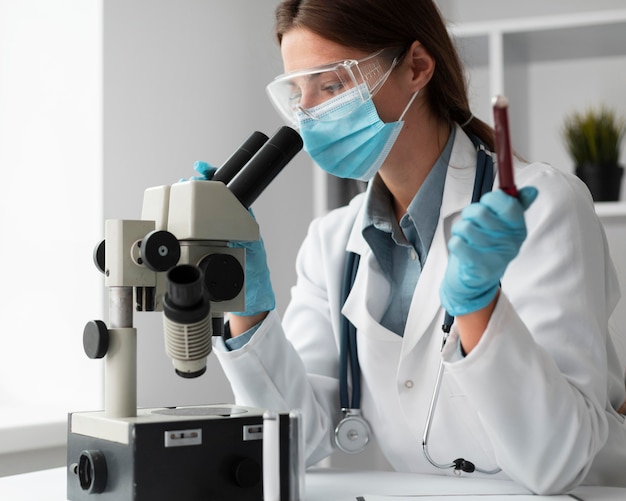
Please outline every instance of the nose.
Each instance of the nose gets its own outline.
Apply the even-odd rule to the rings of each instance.
[[[309,109],[321,104],[323,100],[319,92],[315,92],[311,86],[304,86],[301,90],[301,94],[300,98],[299,107],[303,109]]]

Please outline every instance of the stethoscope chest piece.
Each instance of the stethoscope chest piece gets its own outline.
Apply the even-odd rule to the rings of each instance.
[[[369,442],[371,434],[370,428],[367,422],[361,415],[360,409],[347,409],[343,408],[344,416],[335,429],[335,443],[339,449],[348,454],[356,454],[360,453],[365,449]]]

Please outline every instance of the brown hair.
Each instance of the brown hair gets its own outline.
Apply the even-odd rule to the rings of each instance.
[[[428,104],[435,114],[450,124],[455,123],[464,124],[465,131],[478,137],[493,151],[494,147],[493,129],[486,123],[472,116],[469,104],[464,69],[438,9],[432,0],[282,0],[276,9],[275,35],[280,45],[284,33],[295,27],[306,28],[327,39],[344,46],[372,52],[387,47],[409,47],[414,41],[418,40],[435,60],[435,70],[426,90]]]

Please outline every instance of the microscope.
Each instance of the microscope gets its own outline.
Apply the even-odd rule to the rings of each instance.
[[[94,252],[94,261],[104,276],[105,285],[109,290],[109,326],[100,320],[88,321],[83,334],[83,345],[88,358],[104,359],[104,411],[70,413],[68,418],[67,495],[70,501],[94,500],[110,501],[219,501],[223,500],[258,501],[263,500],[263,422],[269,411],[228,404],[148,409],[137,409],[137,333],[133,325],[133,311],[162,312],[166,351],[178,375],[187,379],[203,375],[212,346],[212,336],[223,334],[225,312],[245,310],[245,248],[231,243],[259,240],[259,226],[247,208],[302,148],[302,141],[297,131],[283,126],[270,138],[259,132],[254,132],[217,171],[210,181],[186,181],[170,185],[149,188],[144,192],[141,220],[106,220],[105,237]],[[280,415],[275,434],[289,442],[294,416]],[[288,460],[285,454],[280,463],[286,469]]]

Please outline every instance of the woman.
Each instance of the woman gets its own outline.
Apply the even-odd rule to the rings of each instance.
[[[494,150],[493,131],[470,112],[461,64],[438,11],[431,0],[283,0],[276,9],[276,31],[286,73],[267,86],[269,95],[282,115],[300,130],[306,149],[319,166],[336,176],[369,181],[367,193],[312,223],[297,259],[298,280],[282,322],[276,313],[262,243],[248,249],[247,311],[231,315],[225,341],[215,348],[240,404],[280,410],[301,409],[305,420],[307,462],[312,465],[335,450],[334,429],[342,417],[339,394],[339,349],[342,312],[357,329],[361,392],[360,408],[388,461],[399,471],[441,473],[422,453],[422,436],[441,359],[446,370],[428,437],[428,452],[434,463],[447,463],[457,457],[470,458],[479,469],[513,480],[538,493],[566,492],[581,483],[626,485],[626,430],[623,417],[616,410],[625,399],[624,377],[608,334],[607,321],[620,295],[602,229],[586,188],[575,178],[543,164],[516,162],[517,200],[496,188],[469,207],[482,149]],[[354,283],[342,309],[342,286],[347,250],[360,256]],[[449,339],[441,351],[441,327],[446,311],[456,317]]]

